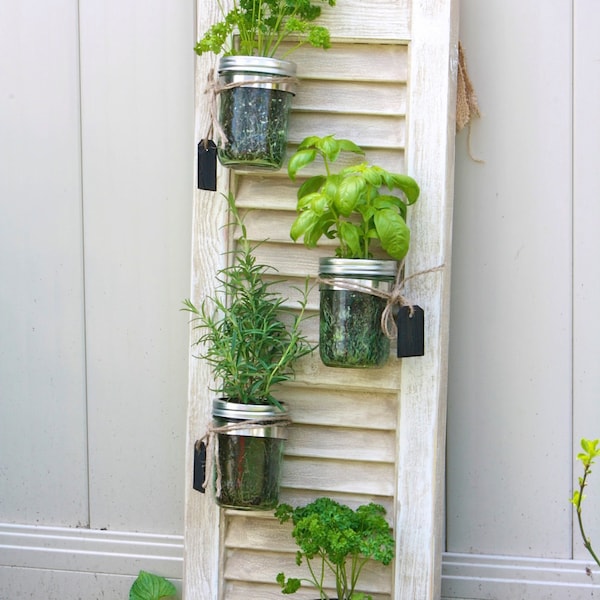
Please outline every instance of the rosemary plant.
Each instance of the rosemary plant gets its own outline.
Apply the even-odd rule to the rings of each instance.
[[[215,296],[206,298],[198,308],[188,299],[184,301],[185,309],[194,314],[195,329],[200,330],[200,335],[194,345],[202,350],[197,357],[206,360],[212,367],[218,386],[214,391],[231,401],[246,404],[271,404],[280,407],[280,403],[272,396],[272,387],[294,377],[294,362],[314,349],[301,332],[301,325],[306,316],[308,293],[308,280],[300,294],[297,312],[285,306],[286,299],[280,293],[273,290],[274,280],[266,280],[266,274],[276,271],[267,265],[258,263],[253,252],[255,248],[248,239],[247,230],[236,208],[234,198],[229,194],[228,201],[234,224],[240,227],[241,236],[232,255],[232,263],[218,272],[217,279],[220,285]]]

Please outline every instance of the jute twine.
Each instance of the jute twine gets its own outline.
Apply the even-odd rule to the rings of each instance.
[[[318,277],[316,282],[331,285],[335,285],[335,287],[351,291],[355,291],[372,295],[386,300],[386,305],[381,317],[381,328],[383,332],[390,340],[397,336],[397,327],[393,313],[394,306],[408,306],[411,318],[414,313],[414,305],[403,294],[403,289],[407,282],[416,277],[442,270],[445,266],[444,264],[428,269],[414,273],[407,277],[404,277],[404,262],[399,267],[393,287],[389,292],[358,283],[348,279],[335,278],[335,283],[332,278],[324,278]]]
[[[218,434],[221,434],[250,428],[248,427],[265,429],[273,425],[287,426],[293,422],[286,415],[262,418],[245,420],[217,427],[209,425],[205,434],[195,443],[195,447],[198,452],[203,443],[206,448],[206,454],[205,477],[201,487],[206,490],[212,476],[213,469],[216,465],[216,496],[219,497],[221,493],[221,484],[222,476],[219,462],[216,458],[218,451]]]
[[[223,92],[232,89],[246,86],[251,87],[257,84],[272,84],[288,82],[291,83],[298,83],[298,79],[291,76],[271,76],[262,78],[258,78],[251,81],[243,81],[233,82],[221,85],[218,80],[218,76],[215,76],[215,71],[210,71],[207,77],[207,85],[204,93],[209,95],[209,120],[210,124],[208,133],[204,141],[205,147],[208,145],[208,140],[213,138],[213,134],[219,137],[223,144],[228,143],[228,138],[221,125],[218,118],[218,95]]]
[[[471,123],[474,118],[480,117],[480,111],[475,91],[467,70],[465,53],[461,43],[459,41],[458,49],[457,99],[456,112],[456,129],[457,133],[466,126],[468,127],[467,144],[468,153],[471,159],[479,163],[484,163],[481,159],[475,158],[471,149]]]

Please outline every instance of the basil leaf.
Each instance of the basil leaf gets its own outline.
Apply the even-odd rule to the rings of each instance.
[[[138,576],[131,587],[129,596],[130,600],[159,600],[162,598],[173,597],[176,593],[176,589],[174,585],[164,578],[144,571],[140,571]]]
[[[375,213],[374,220],[375,226],[381,242],[382,247],[393,259],[402,260],[407,254],[410,242],[410,231],[403,218],[395,211],[391,209],[384,209]]]

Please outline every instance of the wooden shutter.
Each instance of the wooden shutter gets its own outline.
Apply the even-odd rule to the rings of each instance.
[[[409,213],[413,239],[407,266],[408,275],[443,265],[444,269],[415,277],[407,288],[408,297],[426,310],[426,356],[389,362],[381,371],[324,368],[316,353],[302,362],[295,382],[283,387],[279,397],[289,405],[293,422],[287,446],[281,500],[296,504],[327,494],[352,506],[371,501],[385,504],[397,541],[397,555],[393,569],[373,565],[362,581],[377,600],[439,598],[443,498],[447,324],[456,62],[456,3],[452,0],[408,1],[338,0],[338,7],[325,9],[323,19],[333,32],[334,46],[327,51],[304,48],[293,54],[301,82],[294,101],[289,143],[290,153],[304,136],[333,134],[354,140],[366,150],[368,161],[415,177],[423,189],[420,201]],[[282,598],[274,577],[280,571],[295,573],[295,547],[287,529],[276,522],[271,514],[220,510],[209,497],[191,490],[192,462],[187,463],[187,484],[184,587],[186,600]],[[247,211],[246,221],[251,238],[268,241],[259,247],[259,259],[278,268],[286,292],[293,298],[293,286],[308,276],[316,277],[319,256],[333,255],[330,246],[309,250],[289,239],[289,228],[295,216],[296,186],[289,182],[285,170],[275,173],[235,173],[219,170],[219,191],[232,190],[240,208]],[[224,223],[226,202],[217,192],[196,192],[193,225],[193,300],[198,301],[214,289],[215,275],[227,244]],[[211,418],[210,369],[201,361],[191,360],[188,457],[194,441],[203,434]],[[215,57],[198,58],[197,140],[204,138],[209,125],[204,88]],[[199,4],[199,32],[220,16],[216,0]],[[306,327],[316,342],[318,316]],[[311,310],[318,311],[318,291],[311,294]],[[304,588],[296,598],[314,598],[315,592]]]

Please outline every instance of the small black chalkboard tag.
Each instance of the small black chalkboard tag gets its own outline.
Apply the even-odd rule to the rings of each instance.
[[[205,493],[204,484],[206,468],[206,446],[204,442],[197,442],[194,447],[193,481],[193,489],[202,493]]]
[[[198,145],[198,189],[212,191],[216,191],[217,177],[217,147],[213,140],[201,140]]]
[[[398,331],[397,338],[397,358],[420,356],[424,356],[424,310],[415,304],[414,306],[401,306],[396,317],[396,322]]]

